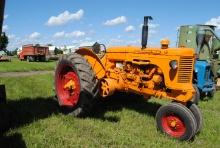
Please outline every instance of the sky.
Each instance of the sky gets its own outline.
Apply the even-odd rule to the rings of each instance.
[[[3,29],[9,38],[8,50],[12,50],[25,44],[35,43],[44,44],[52,44],[57,46],[72,45],[77,46],[89,44],[96,42],[104,43],[108,46],[123,45],[135,45],[140,46],[141,36],[141,24],[142,26],[144,16],[152,16],[154,20],[150,21],[149,41],[149,46],[159,46],[161,39],[168,38],[171,42],[171,47],[176,45],[178,27],[182,25],[197,24],[213,24],[217,26],[217,33],[220,34],[220,13],[219,8],[220,4],[220,0],[201,0],[197,1],[189,0],[118,0],[6,0],[6,4]]]

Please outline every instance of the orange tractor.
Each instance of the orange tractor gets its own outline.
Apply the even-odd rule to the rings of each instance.
[[[59,59],[55,74],[55,89],[57,98],[60,106],[70,109],[73,114],[77,116],[80,116],[88,114],[97,99],[104,98],[118,92],[127,92],[141,95],[145,98],[150,98],[151,96],[163,99],[166,98],[172,102],[168,104],[161,106],[156,113],[156,122],[158,129],[170,136],[180,140],[189,140],[197,133],[201,130],[202,124],[202,118],[200,110],[193,102],[193,100],[196,95],[192,84],[194,64],[195,55],[194,54],[194,50],[189,48],[169,48],[169,40],[161,40],[161,48],[147,48],[148,28],[148,20],[153,18],[148,16],[144,18],[144,23],[142,33],[142,47],[133,47],[129,46],[121,47],[113,47],[106,49],[104,45],[96,43],[91,47],[82,47],[78,49],[73,53],[68,55],[64,55]]]

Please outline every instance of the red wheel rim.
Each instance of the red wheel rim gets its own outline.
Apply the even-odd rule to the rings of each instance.
[[[169,115],[162,117],[162,126],[165,132],[168,134],[173,137],[180,137],[185,134],[186,128],[184,123],[178,116],[174,115]]]
[[[79,78],[77,74],[73,69],[71,65],[60,65],[58,71],[57,69],[56,78],[56,90],[60,106],[68,106],[73,107],[77,104],[79,100],[80,90],[80,85]]]

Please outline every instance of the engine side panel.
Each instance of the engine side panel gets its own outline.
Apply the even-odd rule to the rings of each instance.
[[[129,91],[140,94],[145,95],[152,95],[158,97],[163,97],[170,98],[174,100],[185,102],[189,101],[192,97],[194,93],[194,89],[192,85],[192,80],[194,60],[194,54],[192,49],[180,50],[175,53],[176,49],[170,49],[166,50],[156,49],[155,48],[151,49],[141,50],[140,48],[126,47],[122,48],[117,47],[109,49],[105,55],[107,63],[104,65],[106,68],[106,76],[105,76],[108,80],[103,80],[103,85],[108,86],[105,90],[113,91],[117,90],[122,91]],[[176,60],[178,63],[178,67],[176,70],[172,69],[169,64],[171,60]],[[110,86],[115,86],[114,89]],[[112,81],[108,79],[112,79],[115,81]],[[108,94],[112,94],[112,92]]]

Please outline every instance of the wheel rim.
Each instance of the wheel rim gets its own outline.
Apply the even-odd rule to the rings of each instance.
[[[174,115],[169,115],[162,117],[162,126],[165,132],[168,134],[173,137],[180,137],[185,134],[186,128],[184,123],[178,116]]]
[[[79,100],[80,90],[80,83],[79,78],[77,74],[73,69],[71,65],[61,65],[58,70],[58,72],[56,76],[56,88],[57,94],[59,101],[60,105],[64,106],[68,106],[73,107],[77,104]]]

